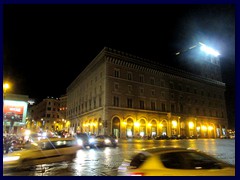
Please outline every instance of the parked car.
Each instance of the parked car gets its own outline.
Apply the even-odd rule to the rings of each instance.
[[[99,147],[103,147],[110,146],[116,147],[118,143],[118,139],[116,137],[105,135],[98,135],[100,136],[96,136],[95,141],[95,146]]]
[[[79,148],[74,138],[48,138],[50,139],[45,139],[27,144],[24,149],[17,151],[13,152],[3,156],[3,166],[4,170],[15,168],[19,169],[23,168],[27,168],[31,167],[35,165],[53,163],[64,161],[69,161],[73,160],[76,156],[76,153]]]
[[[95,138],[90,135],[89,135],[86,133],[76,133],[75,137],[79,146],[82,148],[84,148],[91,147],[89,148],[95,147]]]
[[[131,160],[124,160],[122,164],[118,167],[118,175],[121,176],[235,176],[235,165],[232,165],[217,159],[207,154],[197,150],[184,148],[176,148],[171,147],[167,148],[154,148],[141,151],[135,154]]]

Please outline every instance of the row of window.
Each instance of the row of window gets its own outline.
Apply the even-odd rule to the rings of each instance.
[[[185,113],[183,112],[187,113],[199,115],[202,115],[207,116],[207,115],[211,116],[222,117],[224,116],[223,112],[219,113],[218,111],[209,110],[207,114],[206,108],[205,110],[204,107],[201,112],[200,109],[201,108],[195,108],[195,109],[191,107],[187,107],[187,108],[182,105],[184,104],[179,104],[178,109],[174,103],[171,103],[170,105],[170,109],[167,109],[167,107],[166,103],[161,103],[161,111],[163,112],[170,111],[174,113],[174,112]],[[113,99],[113,106],[120,107],[120,101],[118,96],[114,96]],[[127,98],[127,108],[133,108],[133,99],[129,98]],[[141,100],[139,102],[139,109],[147,109],[145,105],[145,101]],[[154,101],[153,100],[150,104],[150,110],[154,110],[153,111],[157,110],[156,106],[156,102]],[[134,108],[136,108],[135,106]],[[185,108],[185,112],[184,110]]]
[[[196,94],[200,94],[201,96],[205,96],[209,97],[222,99],[223,98],[221,94],[218,95],[218,98],[216,93],[211,94],[210,92],[206,92],[203,90],[198,90],[197,88],[193,88],[189,86],[185,86],[185,90],[183,85],[178,83],[177,85],[173,84],[175,83],[171,81],[169,83],[169,87],[170,89],[174,89],[179,91],[183,91]],[[154,77],[150,77],[150,84],[153,85],[157,85],[163,87],[165,87],[165,80],[160,80],[160,83],[156,84],[155,78]],[[114,69],[114,77],[120,78],[120,69]],[[142,74],[141,74],[139,76],[139,82],[143,83],[147,83],[145,81],[144,75]],[[128,72],[127,75],[127,80],[133,80],[133,74],[132,72]],[[119,88],[119,83],[115,83],[115,88]],[[129,88],[131,88],[130,86]]]

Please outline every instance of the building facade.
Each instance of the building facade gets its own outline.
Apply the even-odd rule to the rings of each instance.
[[[70,85],[67,89],[67,120],[70,120],[72,131],[78,131],[96,134],[104,134],[115,135],[121,138],[129,137],[158,136],[162,135],[173,136],[196,136],[206,138],[217,138],[226,133],[227,125],[227,118],[224,95],[225,89],[225,84],[221,81],[198,75],[158,64],[154,62],[109,48],[104,48]]]
[[[58,131],[64,130],[68,130],[70,126],[70,122],[67,122],[65,113],[66,109],[66,96],[61,96],[61,98],[52,98],[48,97],[44,99],[39,103],[29,108],[29,111],[27,120],[27,128],[37,131],[43,130]]]

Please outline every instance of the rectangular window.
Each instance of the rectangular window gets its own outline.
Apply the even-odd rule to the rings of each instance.
[[[197,94],[197,89],[195,87],[194,92],[194,94]]]
[[[180,83],[178,86],[179,91],[182,91],[182,85]]]
[[[171,82],[169,83],[170,89],[174,89],[174,85],[173,82]]]
[[[144,109],[144,101],[140,101],[140,109]]]
[[[165,103],[162,103],[162,111],[165,112],[166,111],[166,107]]]
[[[96,108],[96,98],[94,98],[94,108]]]
[[[151,93],[154,97],[155,93],[155,90],[151,90]]]
[[[99,105],[101,108],[102,104],[101,97],[99,97]]]
[[[132,80],[132,73],[130,72],[127,73],[127,78],[128,80]]]
[[[139,80],[140,82],[144,82],[144,75],[139,75]]]
[[[165,92],[161,92],[161,97],[164,98],[165,96]]]
[[[131,93],[132,91],[132,85],[128,85],[128,92]]]
[[[161,80],[161,87],[165,87],[165,81],[163,80]]]
[[[120,70],[118,69],[114,69],[114,77],[120,77]]]
[[[183,113],[183,104],[180,104],[180,113]]]
[[[127,106],[128,108],[132,108],[132,99],[128,98],[127,101]]]
[[[114,89],[116,92],[119,88],[119,83],[114,83]]]
[[[114,97],[114,104],[112,105],[119,107],[119,97],[115,96]]]
[[[199,110],[200,109],[196,108],[196,115],[199,115]]]
[[[151,102],[151,110],[155,110],[156,108],[156,103],[155,102]]]
[[[171,104],[171,112],[175,112],[175,105],[173,104]]]
[[[155,84],[155,80],[154,77],[151,77],[150,82],[151,85],[154,85]]]
[[[51,107],[47,107],[47,110],[51,111]]]

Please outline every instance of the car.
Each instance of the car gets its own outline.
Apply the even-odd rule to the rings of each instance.
[[[99,147],[103,147],[110,146],[116,147],[118,143],[118,139],[115,137],[107,135],[99,135],[95,137],[95,146]]]
[[[92,148],[95,147],[95,138],[90,135],[89,135],[86,133],[76,133],[75,137],[79,146],[82,148],[86,148],[88,147]]]
[[[140,151],[135,154],[132,159],[124,160],[118,169],[118,176],[235,176],[235,165],[230,164],[217,159],[203,152],[196,149],[183,148],[177,147],[165,147],[161,148],[153,148]]]
[[[4,170],[28,168],[36,165],[53,163],[65,161],[71,161],[76,157],[76,153],[79,148],[75,139],[73,138],[49,138],[45,139],[42,139],[38,141],[34,142],[30,142],[26,144],[24,149],[17,151],[9,153],[3,156],[3,166]]]

